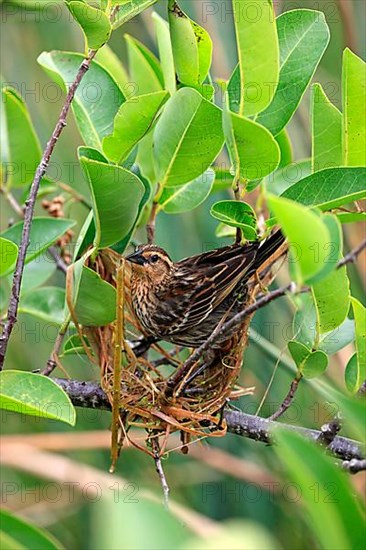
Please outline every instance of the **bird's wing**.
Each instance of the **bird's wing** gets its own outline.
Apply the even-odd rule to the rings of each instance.
[[[167,289],[162,297],[162,303],[164,303],[166,317],[168,334],[183,332],[194,326],[199,324],[226,298],[248,271],[255,258],[257,247],[251,245],[243,254],[243,247],[227,247],[200,255],[183,261],[176,264],[176,271],[171,286]]]

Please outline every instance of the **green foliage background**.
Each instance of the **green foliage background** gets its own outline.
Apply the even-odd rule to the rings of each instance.
[[[228,454],[220,456],[223,463],[230,454],[242,461],[240,465],[223,464],[223,471],[194,458],[173,453],[164,464],[173,499],[214,520],[231,522],[223,540],[217,539],[217,547],[262,548],[346,547],[329,545],[343,540],[343,532],[328,538],[324,531],[334,529],[337,522],[346,522],[351,506],[342,508],[344,515],[322,530],[310,510],[318,510],[324,520],[330,517],[330,507],[352,492],[337,476],[333,486],[325,487],[331,476],[319,453],[319,464],[309,454],[310,472],[305,482],[298,471],[307,457],[290,450],[276,451],[261,444],[230,435],[208,443]],[[160,510],[134,503],[113,505],[113,489],[96,503],[64,490],[60,499],[54,504],[42,496],[39,504],[37,498],[48,482],[5,466],[2,479],[6,483],[15,483],[20,490],[17,497],[6,495],[4,505],[45,527],[67,548],[140,548],[171,547],[174,540],[179,547],[199,547],[200,542],[188,543],[186,530]],[[1,38],[2,72],[5,81],[18,89],[25,99],[42,144],[49,138],[63,101],[63,94],[53,99],[56,88],[36,61],[41,52],[55,49],[82,52],[84,47],[82,33],[62,4],[53,1],[42,17],[38,11],[19,9],[16,2],[1,2],[2,20],[7,24]],[[316,74],[316,81],[321,83],[331,101],[341,110],[341,65],[343,48],[348,45],[358,55],[364,55],[364,10],[361,1],[336,2],[310,1],[278,2],[277,9],[312,8],[324,11],[331,33],[331,41]],[[240,406],[245,412],[254,413],[269,381],[276,361],[287,343],[293,314],[287,301],[281,300],[258,312],[253,322],[251,343],[246,353],[241,382],[247,386],[256,385],[255,396],[241,399]],[[226,241],[215,237],[216,222],[209,214],[212,203],[229,197],[224,191],[210,197],[197,209],[182,215],[159,214],[156,241],[178,259],[222,244]],[[30,371],[43,366],[47,361],[56,333],[49,324],[26,313],[22,313],[9,349],[8,367]],[[179,5],[194,19],[208,30],[214,42],[213,77],[229,78],[237,62],[234,28],[228,2],[218,2],[221,14],[202,19],[205,1],[182,1]],[[49,171],[88,197],[88,189],[75,154],[81,140],[72,116],[68,117],[68,126],[58,142]],[[324,402],[311,384],[304,384],[298,391],[296,404],[284,418],[289,422],[317,428],[336,412],[339,402]],[[160,488],[150,460],[137,450],[127,450],[119,463],[117,472],[137,487],[137,499],[147,487],[159,494]],[[16,415],[1,411],[3,434],[71,433],[74,429],[55,421]],[[310,157],[311,144],[309,106],[310,100],[308,90],[288,128],[294,148],[294,159]],[[282,400],[293,377],[291,362],[285,356],[280,362],[271,391],[261,414],[270,414]],[[151,14],[150,10],[127,24],[123,30],[156,51]],[[71,450],[65,449],[65,455],[106,472],[109,466],[109,450]],[[108,429],[110,421],[109,413],[79,411],[75,430],[82,432]],[[350,356],[334,355],[326,376],[343,388],[343,367]],[[64,363],[71,377],[97,380],[97,373],[88,365],[81,376],[79,359],[67,358]],[[127,64],[126,44],[120,30],[113,34],[110,45],[123,62]],[[363,297],[362,274],[355,267],[349,267],[353,296]],[[362,225],[346,227],[346,239],[349,249],[362,239]],[[85,219],[84,205],[74,203],[67,214],[78,222],[77,231]],[[2,230],[13,215],[6,202],[1,201]],[[47,284],[63,287],[63,276],[54,270]],[[274,476],[279,484],[273,492],[262,480]],[[41,273],[50,272],[52,264],[48,263],[39,268]],[[353,491],[357,494],[363,484],[356,480]],[[307,492],[298,497],[296,491],[305,485]],[[162,14],[164,6],[159,3],[153,8]],[[319,466],[325,476],[313,474]],[[45,212],[38,206],[37,215]],[[295,440],[293,449],[299,449]]]

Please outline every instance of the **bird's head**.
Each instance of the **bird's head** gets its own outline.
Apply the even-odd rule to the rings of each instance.
[[[173,263],[167,253],[162,249],[154,245],[145,245],[138,247],[134,253],[126,257],[126,259],[131,265],[132,274],[137,277],[147,279],[156,285],[159,285],[171,272]]]

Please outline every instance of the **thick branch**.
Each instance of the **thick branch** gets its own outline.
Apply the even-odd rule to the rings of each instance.
[[[28,198],[25,203],[23,231],[14,274],[10,300],[7,315],[7,319],[0,337],[0,370],[2,369],[10,336],[17,319],[20,290],[22,281],[26,255],[30,240],[30,233],[36,200],[41,179],[44,175],[48,167],[50,159],[56,144],[66,124],[66,118],[76,91],[83,77],[88,70],[91,62],[96,54],[96,50],[91,50],[87,58],[83,60],[74,81],[69,88],[66,99],[51,137],[47,144],[35,174],[30,190]]]
[[[228,428],[228,431],[234,434],[261,442],[268,443],[275,441],[275,430],[279,428],[292,430],[311,440],[316,441],[321,437],[322,431],[280,423],[256,416],[237,411],[229,410],[225,410],[224,415]],[[110,410],[110,404],[105,394],[99,385],[95,382],[87,382],[74,380],[58,379],[53,380],[60,385],[69,396],[74,405],[80,407],[106,410]],[[362,460],[365,458],[365,449],[361,443],[341,436],[335,436],[328,449],[331,453],[338,458],[349,461],[353,459]]]

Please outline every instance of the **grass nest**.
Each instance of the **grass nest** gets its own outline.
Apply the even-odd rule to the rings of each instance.
[[[100,253],[94,262],[87,260],[86,265],[96,271],[102,279],[113,285],[117,291],[117,314],[115,322],[103,327],[81,327],[72,311],[72,317],[82,339],[88,338],[89,354],[101,368],[101,385],[111,403],[112,411],[112,472],[125,440],[155,458],[164,454],[170,433],[181,432],[181,449],[185,454],[191,441],[207,437],[220,437],[226,435],[226,424],[223,418],[223,410],[228,401],[253,392],[253,388],[241,388],[237,383],[242,364],[243,354],[247,344],[250,315],[246,318],[238,331],[218,348],[209,351],[209,357],[204,355],[197,361],[189,361],[194,351],[170,345],[164,347],[154,344],[149,351],[138,357],[130,344],[143,336],[143,331],[133,314],[131,305],[128,264],[112,250],[107,249]],[[253,302],[261,286],[258,278],[253,278],[250,288],[249,303]],[[145,429],[146,437],[135,439],[130,434],[130,427]],[[207,366],[197,375],[204,362]],[[261,279],[262,283],[270,281]]]

